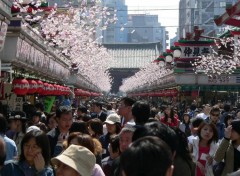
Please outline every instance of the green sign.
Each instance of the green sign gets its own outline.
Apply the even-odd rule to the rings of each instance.
[[[55,96],[47,96],[44,98],[45,112],[50,113],[55,100]]]

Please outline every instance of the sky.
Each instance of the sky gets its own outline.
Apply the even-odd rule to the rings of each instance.
[[[137,13],[141,13],[154,15],[158,15],[158,19],[162,26],[166,26],[167,31],[169,31],[169,38],[173,38],[176,34],[178,23],[179,10],[178,12],[179,5],[179,1],[181,0],[125,0],[127,7],[128,5],[129,14]]]

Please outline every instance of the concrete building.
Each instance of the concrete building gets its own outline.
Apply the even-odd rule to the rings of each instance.
[[[158,15],[135,14],[134,14],[130,14],[128,18],[128,26],[127,24],[128,30],[128,42],[131,43],[154,43],[159,42],[162,46],[162,51],[165,51],[167,46],[166,40],[168,40],[168,31],[166,31],[166,28],[162,26],[161,25],[158,21]]]
[[[179,5],[179,34],[179,38],[184,38],[186,32],[192,32],[194,26],[198,26],[203,29],[205,30],[204,35],[209,36],[215,37],[218,34],[223,32],[223,30],[224,26],[218,27],[215,25],[214,21],[214,17],[219,15],[223,13],[225,9],[228,4],[233,4],[237,2],[237,0],[224,0],[226,1],[220,0],[180,0]]]
[[[108,7],[108,9],[110,13],[109,17],[111,18],[116,14],[117,19],[118,19],[115,24],[112,24],[108,25],[107,29],[103,31],[102,32],[102,37],[103,35],[102,42],[103,43],[126,43],[127,41],[127,33],[128,33],[127,29],[122,29],[126,26],[128,18],[128,9],[126,5],[125,4],[125,0],[103,0],[102,2],[103,6]]]
[[[195,10],[195,6],[196,0],[180,0],[179,5],[179,39],[184,38],[186,32],[192,32],[194,25]]]

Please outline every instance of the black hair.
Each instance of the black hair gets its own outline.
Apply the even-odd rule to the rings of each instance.
[[[87,113],[87,108],[85,106],[81,105],[79,106],[77,111],[79,111],[83,113]]]
[[[227,129],[228,125],[228,120],[230,119],[234,120],[235,119],[233,115],[231,114],[227,114],[227,116],[225,116],[224,121],[225,126]]]
[[[195,118],[191,119],[191,124],[193,128],[198,128],[200,125],[204,120],[201,118]]]
[[[164,111],[164,121],[167,122],[169,117],[170,118],[171,118],[172,121],[174,121],[174,110],[172,106],[169,106],[165,108],[166,111],[166,108],[170,108],[170,116],[168,116]]]
[[[41,148],[42,152],[42,155],[44,159],[46,167],[50,162],[50,145],[49,140],[47,136],[43,131],[39,130],[33,130],[25,134],[21,142],[21,152],[20,156],[19,161],[25,161],[26,159],[24,155],[24,145],[28,142],[33,138],[37,141],[36,142],[37,146]]]
[[[171,167],[172,163],[172,155],[171,151],[167,145],[164,141],[156,137],[150,136],[146,137],[144,137],[139,139],[133,143],[132,144],[128,149],[121,154],[120,161],[120,167],[123,172],[127,175],[125,176],[165,176],[167,172],[167,170]]]
[[[161,139],[168,144],[171,149],[172,152],[176,151],[177,146],[176,141],[177,141],[177,137],[175,131],[171,128],[164,124],[158,121],[154,122],[150,122],[145,124],[144,127],[140,127],[136,129],[133,135],[132,140],[134,141],[142,137],[147,136],[155,136]]]
[[[0,114],[0,133],[5,134],[6,132],[8,127],[8,123],[6,118],[5,118],[3,114]]]
[[[93,105],[95,105],[101,109],[102,110],[103,103],[101,102],[94,102]]]
[[[60,118],[63,114],[72,114],[72,108],[69,106],[59,106],[56,110],[56,118]]]
[[[125,104],[124,105],[128,106],[132,106],[135,102],[135,100],[129,97],[124,97],[119,101],[121,101]]]
[[[35,107],[40,110],[43,111],[44,111],[44,104],[40,102],[39,102],[35,104]]]
[[[236,131],[240,136],[240,120],[238,119],[234,120],[231,122],[232,128],[232,130]]]
[[[134,120],[137,125],[144,125],[148,120],[150,116],[150,107],[148,103],[144,101],[137,101],[137,102],[133,104],[132,109],[132,115],[134,116]]]
[[[176,153],[176,157],[179,156],[185,161],[186,161],[190,169],[192,170],[193,164],[191,154],[188,146],[188,142],[187,135],[178,128],[175,127],[171,128],[175,131],[177,138],[177,144]]]
[[[119,136],[117,135],[115,136],[110,138],[110,142],[108,143],[110,143],[112,148],[112,152],[117,153],[115,152],[119,152],[120,154],[119,141]]]
[[[91,137],[98,137],[102,135],[103,133],[103,125],[101,120],[97,118],[95,118],[90,120],[87,122],[87,125],[91,127],[91,128],[94,132],[95,133],[94,136]]]
[[[224,108],[223,108],[225,112],[229,112],[231,108],[230,104],[226,103],[225,105],[224,103]]]
[[[88,131],[87,127],[87,123],[85,122],[73,122],[70,129],[69,130],[70,133],[75,132],[80,132],[85,134],[89,134]]]
[[[107,104],[106,109],[108,110],[112,110],[112,105],[111,104]]]

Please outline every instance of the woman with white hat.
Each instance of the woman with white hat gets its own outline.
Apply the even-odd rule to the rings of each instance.
[[[91,176],[92,171],[94,166],[96,162],[96,159],[94,155],[91,151],[86,148],[82,146],[72,144],[61,154],[51,160],[53,165],[54,165],[56,172],[56,176]]]
[[[103,149],[102,159],[103,158],[108,157],[110,155],[108,149],[108,148],[110,141],[111,136],[114,136],[118,134],[121,130],[121,120],[119,115],[115,113],[116,114],[112,114],[108,115],[106,121],[103,123],[106,124],[107,129],[107,133],[106,135],[102,135],[99,139],[100,143],[101,142]]]

